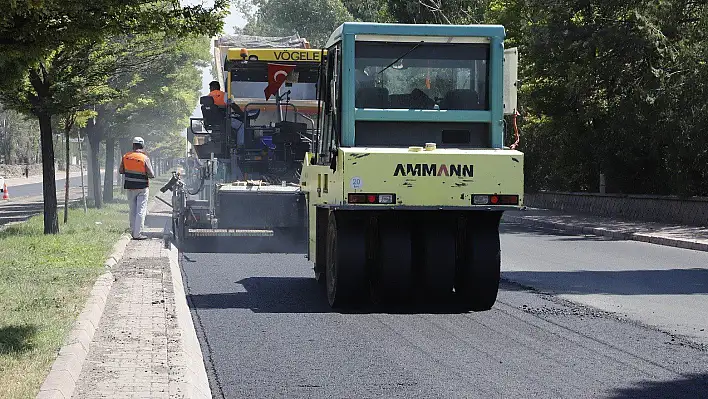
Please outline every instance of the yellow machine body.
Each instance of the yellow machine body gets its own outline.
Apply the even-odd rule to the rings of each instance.
[[[522,207],[523,203],[523,172],[524,154],[516,150],[504,149],[436,149],[428,151],[423,148],[371,148],[352,147],[338,149],[335,168],[311,164],[312,155],[308,154],[301,174],[301,189],[306,193],[309,230],[309,258],[316,262],[316,208],[323,208],[357,210],[382,208],[392,210],[438,209],[445,210],[505,210]],[[350,193],[383,194],[394,194],[394,204],[350,204],[348,198]],[[519,203],[513,206],[495,205],[474,205],[473,195],[518,195]]]

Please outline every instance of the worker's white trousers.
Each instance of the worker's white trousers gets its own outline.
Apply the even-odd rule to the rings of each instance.
[[[147,212],[147,208],[149,193],[149,188],[142,189],[128,189],[127,192],[130,210],[130,226],[132,237],[136,238],[140,236],[144,226],[144,223]]]

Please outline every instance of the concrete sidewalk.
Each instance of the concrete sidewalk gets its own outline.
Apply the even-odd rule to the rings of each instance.
[[[623,220],[597,216],[576,214],[552,210],[528,208],[523,211],[512,211],[504,213],[503,222],[518,223],[524,225],[552,228],[579,234],[602,236],[616,239],[640,241],[655,244],[702,251],[708,251],[708,228],[665,224],[648,222]]]
[[[90,349],[78,380],[74,398],[109,398],[130,397],[169,398],[169,383],[168,342],[170,338],[168,323],[174,318],[173,299],[168,296],[171,284],[168,255],[159,239],[142,240],[128,243],[124,257],[111,271],[115,279],[107,298],[104,313],[91,343]]]
[[[162,227],[145,229],[150,239],[141,241],[129,240],[123,253],[107,274],[112,282],[104,296],[104,307],[86,345],[85,360],[68,372],[73,376],[57,381],[45,382],[46,392],[54,386],[54,392],[61,390],[62,396],[46,396],[42,397],[103,398],[210,398],[211,394],[199,344],[186,300],[178,258],[177,250],[173,245],[166,249],[162,236]],[[152,198],[149,213],[151,220],[161,220],[170,208]]]

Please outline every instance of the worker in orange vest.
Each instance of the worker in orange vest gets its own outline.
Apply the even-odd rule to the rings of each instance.
[[[237,145],[243,145],[244,141],[244,112],[237,103],[227,101],[235,117],[230,118],[230,123],[233,131],[236,132],[237,140]],[[217,81],[212,81],[209,85],[209,94],[214,100],[214,104],[219,107],[227,107],[227,103],[226,94],[221,89],[221,84]]]
[[[220,83],[217,81],[212,81],[209,85],[209,89],[210,91],[209,96],[213,97],[215,106],[226,107],[226,96],[224,92],[220,88]]]
[[[143,240],[147,238],[142,232],[147,211],[147,207],[149,194],[149,179],[155,177],[154,172],[149,158],[144,149],[144,139],[136,136],[133,140],[133,151],[126,153],[123,157],[119,169],[119,173],[124,175],[124,187],[127,191],[130,210],[130,228],[133,239],[138,240]]]

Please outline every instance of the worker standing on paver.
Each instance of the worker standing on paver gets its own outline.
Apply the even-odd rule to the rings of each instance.
[[[149,157],[144,151],[144,139],[136,136],[133,140],[133,151],[127,153],[123,156],[120,167],[119,173],[124,175],[124,189],[126,189],[130,208],[130,228],[133,239],[138,240],[143,240],[147,238],[142,232],[147,211],[148,198],[149,194],[149,179],[155,177],[154,172]]]

